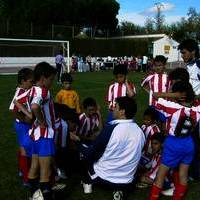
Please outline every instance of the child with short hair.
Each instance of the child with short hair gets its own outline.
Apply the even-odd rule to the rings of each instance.
[[[10,105],[9,110],[11,110],[14,115],[15,119],[15,130],[17,134],[17,136],[19,147],[18,160],[19,172],[22,173],[23,180],[23,184],[26,186],[28,183],[28,171],[30,166],[31,148],[31,141],[28,135],[28,131],[31,127],[31,119],[27,118],[21,111],[21,110],[16,107],[14,103],[15,99],[22,94],[32,87],[33,81],[33,70],[32,70],[28,68],[22,68],[18,73],[17,78],[18,86],[16,89],[16,91],[12,101]],[[28,102],[24,102],[25,104]]]
[[[79,116],[79,125],[78,134],[82,141],[89,145],[97,136],[99,133],[103,125],[102,124],[102,119],[99,107],[98,106],[95,99],[88,97],[83,100],[83,114],[82,112]]]
[[[162,189],[164,179],[170,168],[175,168],[179,167],[179,179],[177,183],[175,183],[175,190],[173,195],[173,199],[182,200],[184,197],[187,190],[188,172],[189,167],[193,159],[194,153],[194,142],[191,136],[192,129],[193,129],[200,118],[199,111],[200,113],[200,107],[193,107],[192,102],[194,98],[194,93],[192,87],[190,83],[186,82],[179,81],[172,86],[172,92],[179,93],[181,97],[176,102],[168,101],[162,98],[159,98],[155,105],[157,109],[161,111],[167,118],[167,125],[168,135],[164,143],[164,145],[161,162],[156,178],[152,187],[149,199],[151,200],[155,200],[159,199],[159,195]]]
[[[32,164],[29,173],[29,181],[31,189],[32,195],[37,188],[38,178],[40,178],[40,188],[45,199],[51,199],[51,187],[50,182],[52,159],[55,154],[55,146],[53,138],[54,138],[55,120],[53,100],[51,97],[49,89],[50,89],[53,83],[56,73],[56,69],[49,64],[45,62],[40,62],[42,63],[37,64],[34,70],[35,86],[31,88],[30,95],[31,99],[30,103],[32,112],[35,117],[35,121],[32,128],[29,132],[30,136],[33,140]]]
[[[155,109],[151,108],[149,108],[145,110],[143,119],[143,123],[142,127],[141,127],[145,135],[146,141],[143,150],[143,155],[148,157],[151,158],[152,152],[151,138],[152,138],[154,134],[160,132],[160,129],[157,124],[159,116],[158,117],[158,113]]]
[[[102,128],[102,119],[99,107],[98,106],[95,99],[90,97],[84,99],[82,104],[83,110],[83,114],[82,112],[79,116],[79,128],[77,132],[77,135],[81,140],[85,146],[89,147],[99,134]],[[80,154],[80,159],[79,164],[80,168],[79,170],[82,178],[83,176],[84,178],[85,170],[85,162],[84,162],[82,153],[78,153]],[[87,191],[87,186],[85,187],[84,183],[83,185],[83,188],[85,193],[89,192]]]
[[[73,81],[72,77],[69,73],[65,73],[63,74],[62,75],[61,80],[63,87],[63,89],[62,89],[57,93],[56,98],[56,102],[60,104],[64,104],[73,109],[78,113],[80,113],[80,108],[79,97],[78,93],[74,90],[72,89],[71,85]]]
[[[153,135],[152,135],[151,139],[152,155],[153,155],[151,161],[150,160],[151,164],[150,167],[146,173],[142,175],[140,179],[140,183],[136,186],[140,187],[145,186],[152,185],[159,167],[161,161],[161,157],[162,147],[165,137],[163,133],[158,132]]]
[[[168,59],[161,55],[157,55],[154,59],[153,70],[154,72],[146,77],[142,82],[141,85],[141,87],[145,89],[149,94],[149,104],[150,106],[155,104],[155,96],[154,98],[153,93],[157,92],[160,93],[164,93],[169,91],[170,83],[167,73],[165,71],[166,64],[167,60]]]
[[[109,111],[109,113],[107,121],[108,122],[113,120],[113,111],[116,105],[116,98],[121,97],[127,96],[130,97],[134,97],[136,94],[136,89],[133,83],[128,81],[127,77],[128,71],[127,66],[122,64],[119,64],[114,67],[113,74],[115,77],[116,81],[110,85],[108,90],[107,97],[106,102],[107,100]]]

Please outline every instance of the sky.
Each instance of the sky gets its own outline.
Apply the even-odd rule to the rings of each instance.
[[[179,21],[182,17],[187,17],[187,13],[189,8],[191,7],[195,7],[197,12],[200,12],[200,0],[174,0],[168,1],[142,0],[118,0],[116,1],[120,4],[120,8],[118,16],[119,22],[123,21],[127,21],[132,22],[139,25],[144,25],[146,18],[150,17],[154,17],[156,12],[156,8],[155,4],[159,2],[161,5],[161,10],[165,17],[165,22],[169,24]]]

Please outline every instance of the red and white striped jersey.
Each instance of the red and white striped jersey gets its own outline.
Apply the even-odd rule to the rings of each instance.
[[[162,93],[163,92],[168,92],[170,88],[170,82],[167,74],[162,74],[154,73],[149,75],[142,81],[141,86],[144,87],[146,85],[148,85],[150,90],[149,97],[149,105],[153,105],[155,104],[155,100],[156,100],[153,95],[153,93],[158,92]]]
[[[60,118],[56,120],[55,123],[55,142],[56,146],[63,148],[66,147],[67,143],[68,128],[68,124],[62,119],[61,120]]]
[[[148,154],[152,154],[151,139],[151,138],[155,133],[160,132],[160,131],[159,127],[155,124],[153,124],[149,126],[143,125],[141,126],[143,127],[141,127],[145,135],[146,141],[143,149],[143,153],[146,155]]]
[[[115,108],[116,104],[115,99],[119,97],[122,97],[127,96],[127,88],[125,83],[118,83],[116,82],[114,83],[109,86],[109,88],[107,96],[107,101],[109,104],[109,110],[113,110]],[[136,89],[133,83],[129,83],[130,88],[131,88],[134,93],[135,95],[136,93]]]
[[[175,132],[176,128],[180,123],[181,122],[181,118],[186,117],[190,117],[193,121],[194,125],[195,124],[199,121],[200,117],[200,106],[194,107],[194,106],[190,108],[171,101],[166,100],[162,98],[159,98],[155,105],[156,109],[157,109],[164,114],[167,119],[166,124],[166,129],[169,134],[170,135],[175,136]]]
[[[18,87],[17,86],[15,94],[13,98],[9,107],[9,111],[10,110],[18,111],[17,107],[14,105],[14,101],[17,97],[26,92],[26,90],[22,88]]]
[[[35,86],[34,85],[31,89],[19,96],[15,99],[20,103],[22,103],[28,99],[28,101],[31,108],[31,105],[35,104],[39,105],[43,114],[47,127],[45,128],[41,128],[37,119],[34,122],[31,129],[29,130],[29,134],[33,140],[37,140],[41,137],[46,138],[53,138],[54,136],[54,131],[55,119],[54,110],[53,99],[51,98],[49,90],[47,90],[47,89]]]
[[[161,155],[157,153],[157,154],[154,155],[151,162],[152,163],[151,168],[148,174],[148,177],[152,179],[153,181],[156,177],[156,176],[159,166],[161,162]]]
[[[99,118],[98,114],[93,114],[93,115],[89,117],[84,113],[82,113],[81,115],[80,113],[79,120],[79,127],[78,134],[84,136],[90,136],[94,133],[94,129],[97,128],[98,128],[99,124]]]

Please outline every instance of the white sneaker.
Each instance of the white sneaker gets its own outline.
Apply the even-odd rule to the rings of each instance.
[[[44,200],[44,198],[41,190],[39,189],[36,191],[35,192],[32,197],[32,200]]]
[[[165,196],[173,196],[173,195],[175,188],[173,187],[171,188],[170,188],[166,190],[161,191],[161,194]]]
[[[83,183],[83,187],[85,195],[86,194],[88,194],[92,193],[92,184],[89,184]]]

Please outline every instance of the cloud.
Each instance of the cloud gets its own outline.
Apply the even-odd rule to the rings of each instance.
[[[158,6],[161,10],[161,11],[165,12],[166,11],[170,11],[174,9],[175,5],[170,3],[163,3],[165,2],[157,4],[156,4],[153,6],[149,8],[148,8],[139,14],[145,15],[149,15],[154,14],[157,12],[158,8]]]
[[[171,24],[177,22],[181,20],[181,18],[186,17],[184,16],[179,15],[171,16],[167,16],[166,14],[165,19],[165,20],[167,24]]]
[[[124,21],[128,21],[138,25],[142,26],[144,25],[147,18],[147,16],[144,16],[144,15],[133,12],[129,13],[128,12],[126,13],[121,13],[117,16],[119,21],[120,22]],[[165,20],[167,24],[170,24],[175,22],[180,21],[181,18],[185,16],[175,15],[165,15]]]
[[[122,13],[117,16],[120,23],[121,22],[126,21],[131,22],[135,24],[142,25],[144,25],[145,20],[145,16],[139,14],[134,12],[130,12],[132,13]]]

